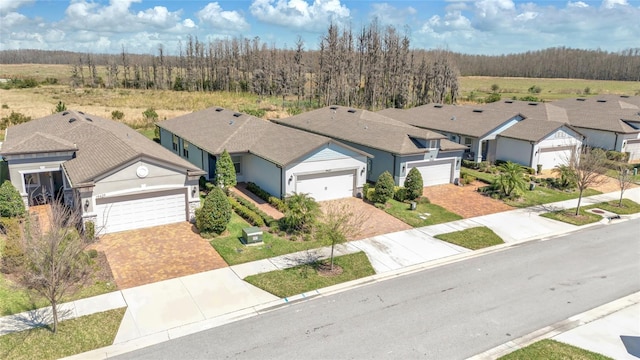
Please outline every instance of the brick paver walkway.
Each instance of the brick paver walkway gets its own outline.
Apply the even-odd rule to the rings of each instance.
[[[425,187],[423,193],[432,203],[440,206],[465,218],[468,218],[485,215],[511,210],[514,208],[507,205],[502,202],[483,195],[477,192],[478,187],[486,186],[486,184],[477,181],[466,186],[458,186],[451,184]]]
[[[119,289],[123,289],[229,266],[211,246],[208,242],[192,230],[193,225],[187,222],[179,223],[104,235],[92,247],[99,251],[104,251]]]
[[[246,199],[253,203],[261,210],[272,217],[277,220],[283,217],[283,214],[268,203],[258,197],[246,189],[246,183],[238,183],[235,187],[230,189],[233,193]]]

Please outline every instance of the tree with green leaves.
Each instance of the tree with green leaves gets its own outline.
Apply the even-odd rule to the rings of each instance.
[[[521,165],[509,161],[498,166],[499,174],[494,183],[494,184],[505,197],[511,197],[525,190],[526,184],[524,176],[524,170]]]
[[[291,232],[310,232],[316,223],[317,219],[320,214],[320,208],[318,203],[311,197],[303,193],[292,193],[294,194],[286,198],[285,202],[287,209],[281,221],[284,228]]]
[[[393,177],[387,170],[379,176],[375,185],[375,202],[385,204],[388,200],[393,198],[395,187],[395,183]]]
[[[219,157],[216,162],[215,176],[216,182],[220,187],[226,188],[235,186],[237,183],[236,173],[234,165],[230,155],[229,154],[226,149],[225,149]]]
[[[412,200],[419,198],[423,193],[423,179],[421,174],[418,168],[413,167],[409,172],[404,182],[404,186],[407,191],[407,199]]]
[[[619,207],[622,207],[622,202],[624,193],[633,183],[633,175],[630,167],[626,164],[619,164],[617,171],[617,177],[618,183],[620,190],[620,196],[618,204]]]
[[[17,217],[25,215],[25,205],[17,189],[13,185],[10,181],[6,180],[0,187],[0,216],[5,217]]]
[[[232,208],[230,203],[226,195],[222,189],[218,187],[213,187],[207,196],[204,200],[202,207],[198,208],[195,215],[196,219],[196,227],[203,235],[212,234],[221,234],[226,228],[231,218]]]

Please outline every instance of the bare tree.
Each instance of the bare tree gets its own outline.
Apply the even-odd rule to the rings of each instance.
[[[88,258],[84,251],[88,244],[77,229],[81,219],[78,211],[67,207],[58,201],[53,201],[47,209],[46,218],[39,218],[30,217],[24,222],[23,241],[26,264],[22,279],[24,285],[46,299],[51,304],[53,322],[52,331],[56,332],[58,325],[58,306],[63,296],[71,293],[83,285],[91,274]]]
[[[357,235],[362,231],[365,218],[363,212],[355,212],[353,208],[350,204],[328,203],[323,206],[323,216],[319,225],[317,235],[331,242],[330,265],[330,269],[333,270],[334,264],[334,250],[336,245],[344,242]]]
[[[622,207],[622,202],[624,193],[633,183],[633,176],[628,166],[624,164],[619,164],[617,171],[617,176],[618,184],[620,188],[620,196],[618,204],[619,207]]]
[[[605,152],[601,149],[585,146],[578,149],[576,154],[569,160],[571,168],[573,172],[576,185],[579,191],[579,196],[575,214],[577,216],[579,213],[583,192],[588,188],[602,184],[607,179],[602,175],[605,170],[606,156]]]

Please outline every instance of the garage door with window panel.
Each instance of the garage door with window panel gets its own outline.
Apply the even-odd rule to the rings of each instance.
[[[145,193],[116,197],[96,199],[96,206],[95,211],[97,215],[96,226],[96,230],[102,233],[107,233],[123,231],[134,229],[168,224],[186,221],[186,190],[183,189],[169,191]]]
[[[624,152],[628,152],[629,154],[629,161],[634,163],[638,161],[640,161],[640,139],[634,139],[632,140],[627,140],[624,150]]]
[[[354,192],[355,170],[345,170],[347,171],[327,172],[317,173],[311,174],[297,175],[296,180],[296,193],[305,193],[312,197],[317,201],[321,201],[337,199],[341,198],[352,197]]]
[[[574,146],[562,146],[558,147],[541,148],[539,151],[540,153],[539,155],[538,164],[542,164],[542,168],[547,170],[552,169],[559,165],[567,165],[572,157],[572,153],[575,148]]]
[[[433,161],[410,163],[408,165],[407,173],[413,168],[417,168],[421,173],[423,181],[423,186],[431,186],[451,183],[454,163],[450,160],[443,161]]]

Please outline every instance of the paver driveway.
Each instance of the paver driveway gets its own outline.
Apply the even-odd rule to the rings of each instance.
[[[104,251],[119,289],[123,289],[224,267],[228,266],[217,252],[211,247],[209,243],[192,230],[193,225],[186,222],[103,235],[92,247],[99,251]]]
[[[362,229],[359,234],[348,240],[356,240],[399,231],[412,229],[411,226],[379,209],[372,205],[365,202],[361,199],[352,197],[342,199],[320,202],[321,209],[325,211],[332,206],[337,206],[339,210],[341,206],[345,206],[350,211],[357,215],[356,216],[363,221]]]
[[[514,208],[509,206],[498,200],[483,195],[477,192],[477,188],[487,185],[481,182],[476,181],[468,185],[460,186],[449,184],[425,187],[423,193],[432,203],[440,206],[465,218],[468,218],[485,215],[511,210]]]

